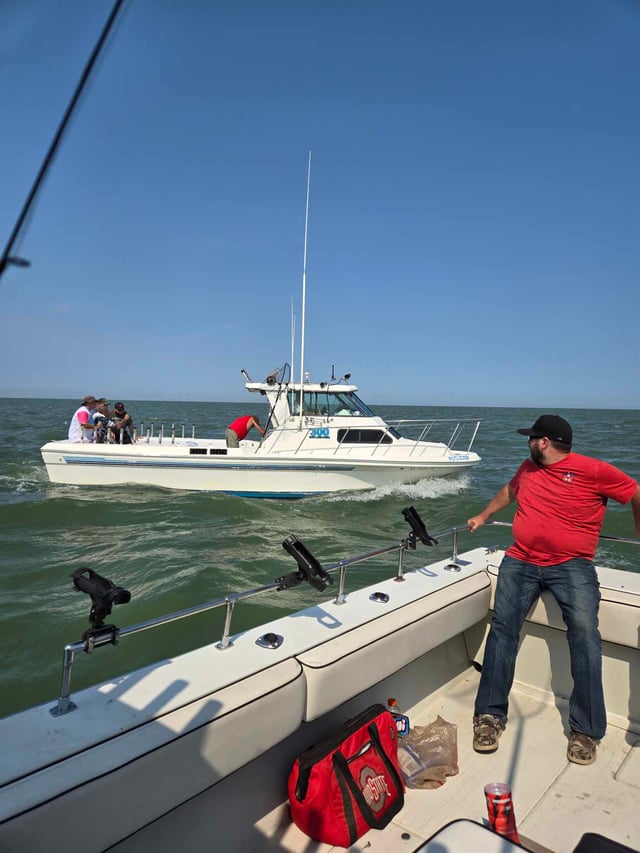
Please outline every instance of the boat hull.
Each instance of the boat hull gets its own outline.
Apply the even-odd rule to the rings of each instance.
[[[132,484],[179,490],[206,491],[256,497],[298,498],[310,495],[371,489],[394,483],[414,483],[424,478],[445,476],[466,470],[481,461],[475,453],[440,452],[434,459],[389,458],[377,460],[359,459],[352,455],[326,457],[260,453],[258,444],[250,443],[237,449],[227,449],[222,442],[211,441],[194,447],[186,443],[166,444],[141,444],[133,446],[75,444],[68,442],[50,442],[40,449],[51,482],[83,486]]]
[[[383,831],[373,830],[358,843],[374,851],[417,850],[447,822],[466,817],[480,830],[487,815],[483,787],[497,778],[511,781],[519,832],[527,849],[571,853],[585,831],[601,833],[620,844],[638,846],[640,818],[637,806],[640,716],[637,685],[640,677],[640,582],[637,574],[598,568],[601,592],[600,626],[603,642],[603,675],[609,726],[593,769],[568,764],[566,757],[568,702],[572,682],[565,628],[558,605],[546,591],[526,617],[518,656],[508,726],[496,755],[488,757],[472,749],[471,717],[502,551],[479,548],[414,569],[349,593],[344,600],[325,598],[308,608],[236,634],[227,645],[208,637],[204,646],[71,694],[74,707],[63,712],[51,702],[0,720],[0,739],[5,747],[0,772],[0,848],[15,853],[45,853],[62,845],[67,853],[135,853],[211,849],[213,832],[222,849],[238,851],[286,850],[299,853],[318,847],[290,823],[285,784],[295,757],[367,707],[394,695],[414,727],[426,725],[438,715],[457,726],[459,773],[438,790],[407,790],[404,810]],[[474,832],[480,842],[445,845],[452,852],[506,850],[502,839]],[[103,654],[126,655],[125,628],[116,647],[106,644]],[[282,638],[280,645],[260,642],[272,637]],[[445,849],[437,841],[427,849]]]

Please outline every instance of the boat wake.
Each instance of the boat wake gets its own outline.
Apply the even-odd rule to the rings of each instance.
[[[392,496],[398,496],[407,497],[415,500],[422,499],[435,499],[455,495],[467,490],[471,484],[471,478],[469,474],[462,474],[453,478],[426,478],[413,484],[397,482],[384,485],[368,491],[352,493],[338,493],[322,496],[322,500],[329,502],[353,502],[366,503]]]

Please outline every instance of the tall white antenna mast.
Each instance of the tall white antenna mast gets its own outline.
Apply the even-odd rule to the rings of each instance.
[[[306,276],[307,254],[308,219],[309,209],[310,180],[311,158],[311,150],[309,150],[308,163],[308,170],[306,202],[304,242],[303,269],[302,286],[302,310],[301,333],[301,351],[300,374],[300,412],[299,429],[302,429],[303,415],[304,372],[305,332],[306,306]]]
[[[294,303],[294,299],[295,298],[291,297],[291,355],[290,368],[291,374],[288,381],[291,381],[294,367],[295,334],[295,324]]]

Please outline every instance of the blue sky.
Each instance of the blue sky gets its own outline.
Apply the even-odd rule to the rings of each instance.
[[[307,159],[312,150],[307,280],[306,365],[315,380],[349,372],[368,402],[429,405],[640,408],[638,321],[640,262],[640,5],[634,0],[447,0],[305,0],[188,0],[129,0],[70,127],[18,250],[33,263],[29,269],[11,268],[0,281],[1,396],[83,397],[87,392],[115,399],[244,400],[242,367],[258,380],[291,357],[291,300],[300,332],[301,292]],[[4,0],[0,5],[0,240],[3,248],[68,101],[111,7],[111,2]],[[293,369],[299,376],[299,344]]]

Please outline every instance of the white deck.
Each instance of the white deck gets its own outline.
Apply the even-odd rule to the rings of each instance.
[[[458,726],[459,773],[438,790],[407,790],[404,809],[384,831],[369,831],[350,850],[377,853],[412,851],[444,825],[462,817],[485,823],[484,785],[493,781],[508,781],[512,787],[515,813],[521,841],[529,850],[570,853],[585,832],[598,833],[635,849],[640,847],[640,736],[609,725],[607,736],[599,747],[597,763],[586,768],[566,762],[566,702],[551,703],[531,695],[516,683],[511,695],[510,720],[497,753],[483,756],[472,751],[470,718],[479,676],[471,666],[434,693],[417,715],[411,715],[412,725],[426,724],[438,714]],[[169,815],[112,849],[121,853],[202,849],[202,815],[210,810],[212,830],[224,851],[288,851],[292,853],[318,853],[338,849],[312,841],[290,823],[286,801],[268,808],[273,792],[265,790],[260,803],[267,807],[264,814],[252,811],[257,799],[252,795],[243,799],[243,792],[252,789],[255,777],[270,777],[274,788],[282,788],[288,765],[276,748],[259,760],[261,768],[250,764],[216,786],[215,805],[207,792],[195,798],[176,815]],[[244,820],[244,832],[238,833],[238,820]],[[430,656],[437,670],[436,651]],[[371,699],[380,698],[379,690]]]

